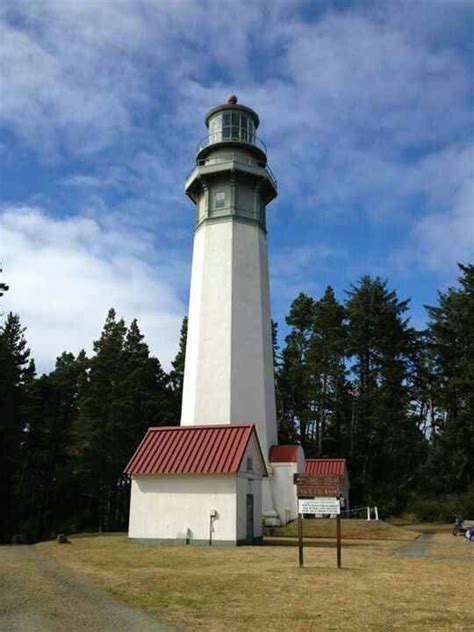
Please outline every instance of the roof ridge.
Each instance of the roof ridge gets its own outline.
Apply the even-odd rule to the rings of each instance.
[[[194,429],[213,428],[217,429],[218,428],[248,428],[255,427],[255,423],[249,422],[247,423],[243,423],[235,424],[231,423],[227,424],[209,424],[189,425],[167,426],[149,426],[148,431],[166,430],[168,431],[173,430],[189,430]]]
[[[318,458],[307,458],[304,460],[309,461],[344,461],[347,459],[343,457],[320,457]]]

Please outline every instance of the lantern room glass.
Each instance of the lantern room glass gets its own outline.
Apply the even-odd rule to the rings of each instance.
[[[237,141],[255,144],[256,139],[255,132],[254,122],[247,114],[236,111],[225,111],[227,112],[217,114],[210,119],[209,124],[209,144],[228,141]]]

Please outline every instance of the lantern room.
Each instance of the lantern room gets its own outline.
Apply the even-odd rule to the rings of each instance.
[[[211,149],[214,149],[216,144],[223,144],[240,145],[244,144],[252,148],[260,160],[266,163],[266,146],[255,134],[259,124],[259,117],[252,109],[237,103],[236,95],[231,95],[225,103],[214,108],[207,113],[205,122],[208,129],[208,134],[199,144],[197,149],[198,159],[205,158]]]

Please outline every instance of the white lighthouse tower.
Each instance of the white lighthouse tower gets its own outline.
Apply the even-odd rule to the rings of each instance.
[[[191,282],[188,333],[184,377],[181,425],[208,424],[236,424],[250,422],[255,424],[264,456],[268,458],[270,447],[277,443],[277,437],[266,228],[266,207],[277,195],[277,182],[268,167],[265,147],[255,134],[260,120],[253,110],[237,103],[237,97],[231,96],[226,103],[209,111],[205,118],[208,134],[197,148],[196,166],[186,181],[185,190],[197,207]]]
[[[198,146],[195,167],[185,182],[185,191],[196,205],[196,217],[181,421],[181,425],[254,423],[265,458],[270,465],[270,449],[277,444],[277,433],[266,224],[266,207],[277,195],[277,182],[268,165],[265,144],[255,135],[260,119],[255,111],[237,103],[237,98],[232,95],[227,102],[210,110],[204,119],[209,133]],[[264,514],[269,518],[280,503],[277,497],[281,495],[271,474],[263,489]],[[287,496],[289,484],[286,480]]]
[[[129,536],[137,540],[225,543],[254,543],[262,538],[262,518],[268,526],[285,523],[297,516],[296,495],[292,477],[304,467],[304,455],[300,446],[278,446],[276,415],[266,227],[266,207],[277,195],[277,183],[267,163],[265,146],[256,136],[260,118],[253,110],[237,103],[237,97],[231,96],[226,103],[210,110],[205,117],[208,134],[198,147],[195,167],[185,182],[185,190],[196,206],[196,216],[181,419],[181,426],[150,428],[124,471],[132,477]]]

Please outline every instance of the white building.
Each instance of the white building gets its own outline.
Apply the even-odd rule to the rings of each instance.
[[[271,464],[272,478],[272,488],[274,495],[274,504],[280,523],[285,524],[292,520],[296,519],[298,515],[298,504],[294,481],[294,475],[304,471],[305,465],[304,451],[300,445],[273,445],[270,450],[269,459]]]
[[[254,425],[239,425],[150,428],[124,471],[132,476],[129,538],[136,541],[177,542],[192,544],[252,544],[262,538],[262,478],[268,476]]]

